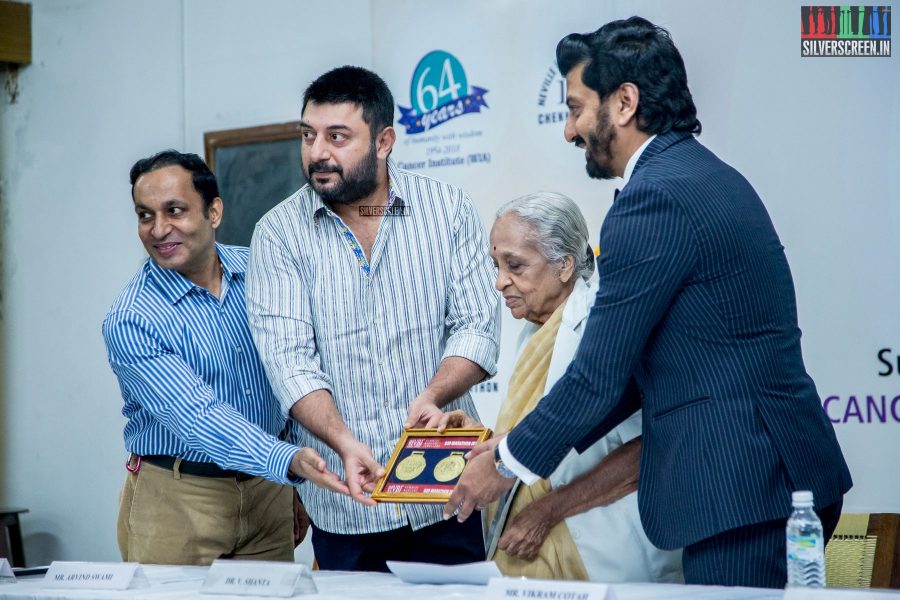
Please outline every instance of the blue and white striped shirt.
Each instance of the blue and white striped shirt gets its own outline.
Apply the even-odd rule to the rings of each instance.
[[[286,421],[268,383],[248,328],[244,298],[244,276],[249,252],[246,248],[216,244],[223,271],[221,300],[174,271],[159,267],[151,258],[146,261],[111,307],[102,328],[111,367],[118,378],[124,402],[123,415],[129,419],[124,431],[126,449],[139,455],[169,455],[196,462],[214,462],[220,466],[288,484],[288,467],[297,447],[275,438],[285,430]]]
[[[401,434],[411,401],[425,388],[446,356],[459,356],[473,361],[493,376],[498,352],[499,320],[499,295],[493,288],[493,267],[488,254],[484,229],[470,199],[461,189],[421,175],[398,170],[388,161],[393,210],[381,220],[369,261],[354,250],[354,236],[307,184],[272,210],[258,222],[253,238],[247,281],[247,300],[251,329],[284,414],[301,398],[318,389],[330,390],[337,408],[355,437],[371,449],[376,460],[385,465]],[[417,529],[440,521],[442,506],[381,504],[371,508],[307,482],[299,489],[315,526],[333,533],[358,534],[398,529],[408,524]],[[345,476],[339,456],[305,429],[300,436],[304,445],[316,448],[338,476]],[[446,407],[477,414],[468,393]]]

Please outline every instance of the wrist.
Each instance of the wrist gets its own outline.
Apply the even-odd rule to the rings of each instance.
[[[555,489],[553,489],[540,499],[544,517],[546,522],[552,527],[565,519],[565,508],[559,500]]]
[[[414,404],[416,404],[441,408],[439,401],[438,395],[427,387],[421,391],[421,392],[414,401]]]
[[[299,449],[293,456],[288,466],[288,475],[296,477],[304,477],[301,455]]]
[[[292,457],[288,465],[286,478],[289,484],[297,484],[307,479],[308,475],[305,469],[300,449],[296,451]]]
[[[360,444],[360,443],[348,429],[345,434],[336,439],[334,444],[332,447],[335,452],[342,457],[357,448]]]
[[[497,471],[501,476],[507,479],[517,479],[516,474],[507,466],[503,462],[500,450],[500,445],[498,444],[494,446],[493,454],[494,464]]]

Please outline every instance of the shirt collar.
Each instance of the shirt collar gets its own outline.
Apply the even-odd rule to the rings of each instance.
[[[389,194],[387,208],[391,208],[396,202],[400,207],[405,206],[405,203],[400,194],[400,188],[397,182],[399,181],[398,170],[393,160],[388,157],[387,164],[389,183]],[[314,220],[325,215],[333,214],[329,206],[325,204],[317,192],[307,183],[309,190],[312,195],[311,209]]]
[[[222,267],[224,277],[228,279],[232,279],[239,274],[243,274],[246,270],[246,263],[239,256],[233,247],[216,243],[216,247]]]
[[[585,281],[582,277],[578,276],[574,287],[566,301],[566,305],[562,317],[562,324],[574,331],[588,316],[590,309],[593,303],[596,292],[597,276],[597,272],[595,268],[589,280]]]
[[[193,289],[198,286],[176,271],[161,267],[150,257],[147,262],[149,272],[156,282],[169,302],[174,305]],[[222,268],[224,278],[231,280],[237,275],[245,272],[245,266],[238,258],[232,248],[216,243],[216,248]]]
[[[628,161],[623,176],[623,181],[624,179],[623,187],[628,183],[639,159],[643,152],[657,136],[654,134],[647,139],[632,155]]]

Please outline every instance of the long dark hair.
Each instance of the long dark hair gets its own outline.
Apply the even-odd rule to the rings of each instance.
[[[556,52],[558,66],[564,76],[577,65],[584,63],[583,81],[586,86],[597,92],[602,100],[624,83],[631,82],[639,88],[640,96],[636,116],[638,128],[645,133],[660,134],[670,131],[688,131],[698,135],[702,129],[688,85],[684,63],[667,30],[643,18],[635,16],[628,19],[610,22],[591,33],[566,35],[559,43]]]

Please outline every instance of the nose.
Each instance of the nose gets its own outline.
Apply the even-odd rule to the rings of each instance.
[[[158,217],[154,219],[151,229],[151,235],[156,239],[161,240],[165,238],[171,230],[171,225],[166,218]]]
[[[510,280],[508,276],[503,269],[498,269],[495,281],[495,289],[501,292],[510,284]]]
[[[308,147],[310,162],[317,162],[330,159],[330,151],[327,143],[323,136],[316,136]]]
[[[565,122],[564,131],[564,137],[568,143],[573,143],[577,135],[574,124],[574,120],[570,112]]]

